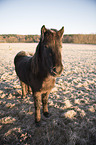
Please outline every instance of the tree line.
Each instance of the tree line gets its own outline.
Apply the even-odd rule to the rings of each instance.
[[[40,36],[38,35],[23,35],[9,34],[5,35],[7,34],[3,34],[1,35],[0,36],[0,43],[34,43],[34,42],[38,43],[40,39]],[[70,43],[85,44],[96,44],[96,34],[70,34],[72,35],[66,34],[68,35],[64,35],[62,40],[64,44],[65,43]]]

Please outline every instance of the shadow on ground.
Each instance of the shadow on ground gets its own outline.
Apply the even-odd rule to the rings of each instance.
[[[9,81],[2,80],[2,82],[0,85],[0,143],[6,145],[18,144],[22,145],[26,144],[51,145],[95,145],[96,143],[96,116],[95,112],[96,102],[92,102],[91,98],[88,99],[88,96],[90,96],[89,91],[87,96],[79,95],[79,93],[75,95],[75,99],[72,95],[70,95],[75,93],[80,90],[75,87],[74,88],[71,92],[67,92],[65,93],[59,86],[57,90],[57,91],[52,92],[49,97],[49,112],[51,113],[51,117],[47,120],[42,113],[41,125],[40,127],[36,127],[34,121],[34,108],[33,97],[30,95],[23,99],[21,97],[21,91],[20,86],[16,87],[13,87],[12,83]],[[87,90],[83,89],[82,92],[83,92]],[[93,87],[91,87],[91,93]]]

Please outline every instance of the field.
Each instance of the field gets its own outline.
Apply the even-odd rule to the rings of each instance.
[[[60,77],[56,79],[56,83],[55,86],[50,94],[49,99],[49,111],[51,114],[51,118],[47,119],[42,115],[41,126],[36,128],[34,121],[34,106],[32,94],[23,99],[21,97],[21,89],[20,85],[19,80],[16,75],[14,69],[14,57],[18,51],[24,50],[30,52],[34,52],[37,44],[16,43],[1,43],[0,46],[0,145],[60,145],[96,145],[96,45],[67,44],[63,44],[62,53],[63,62],[64,66],[64,71]]]

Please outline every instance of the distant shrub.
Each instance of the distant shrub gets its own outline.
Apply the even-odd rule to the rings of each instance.
[[[63,37],[63,41],[62,39],[63,43],[70,43],[85,44],[96,44],[96,34],[68,34],[70,35],[64,35]],[[0,35],[0,40],[3,42],[8,42],[6,43],[10,42],[9,43],[15,42],[13,43],[21,43],[19,42],[25,43],[23,42],[27,43],[31,43],[35,42],[38,43],[40,39],[40,36],[38,35],[23,35],[9,34],[7,35],[3,34],[5,35]]]

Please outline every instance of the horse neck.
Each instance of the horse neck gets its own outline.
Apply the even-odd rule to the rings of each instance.
[[[32,72],[36,75],[42,76],[46,76],[45,66],[43,65],[41,55],[43,55],[39,53],[43,53],[41,51],[41,40],[37,46],[36,51],[33,57],[32,58],[31,66],[32,68]]]
[[[39,71],[40,65],[39,67],[40,63],[40,59],[39,56],[40,58],[39,53],[39,43],[36,49],[36,51],[32,58],[31,65],[31,69],[33,74],[36,75],[40,72]]]

